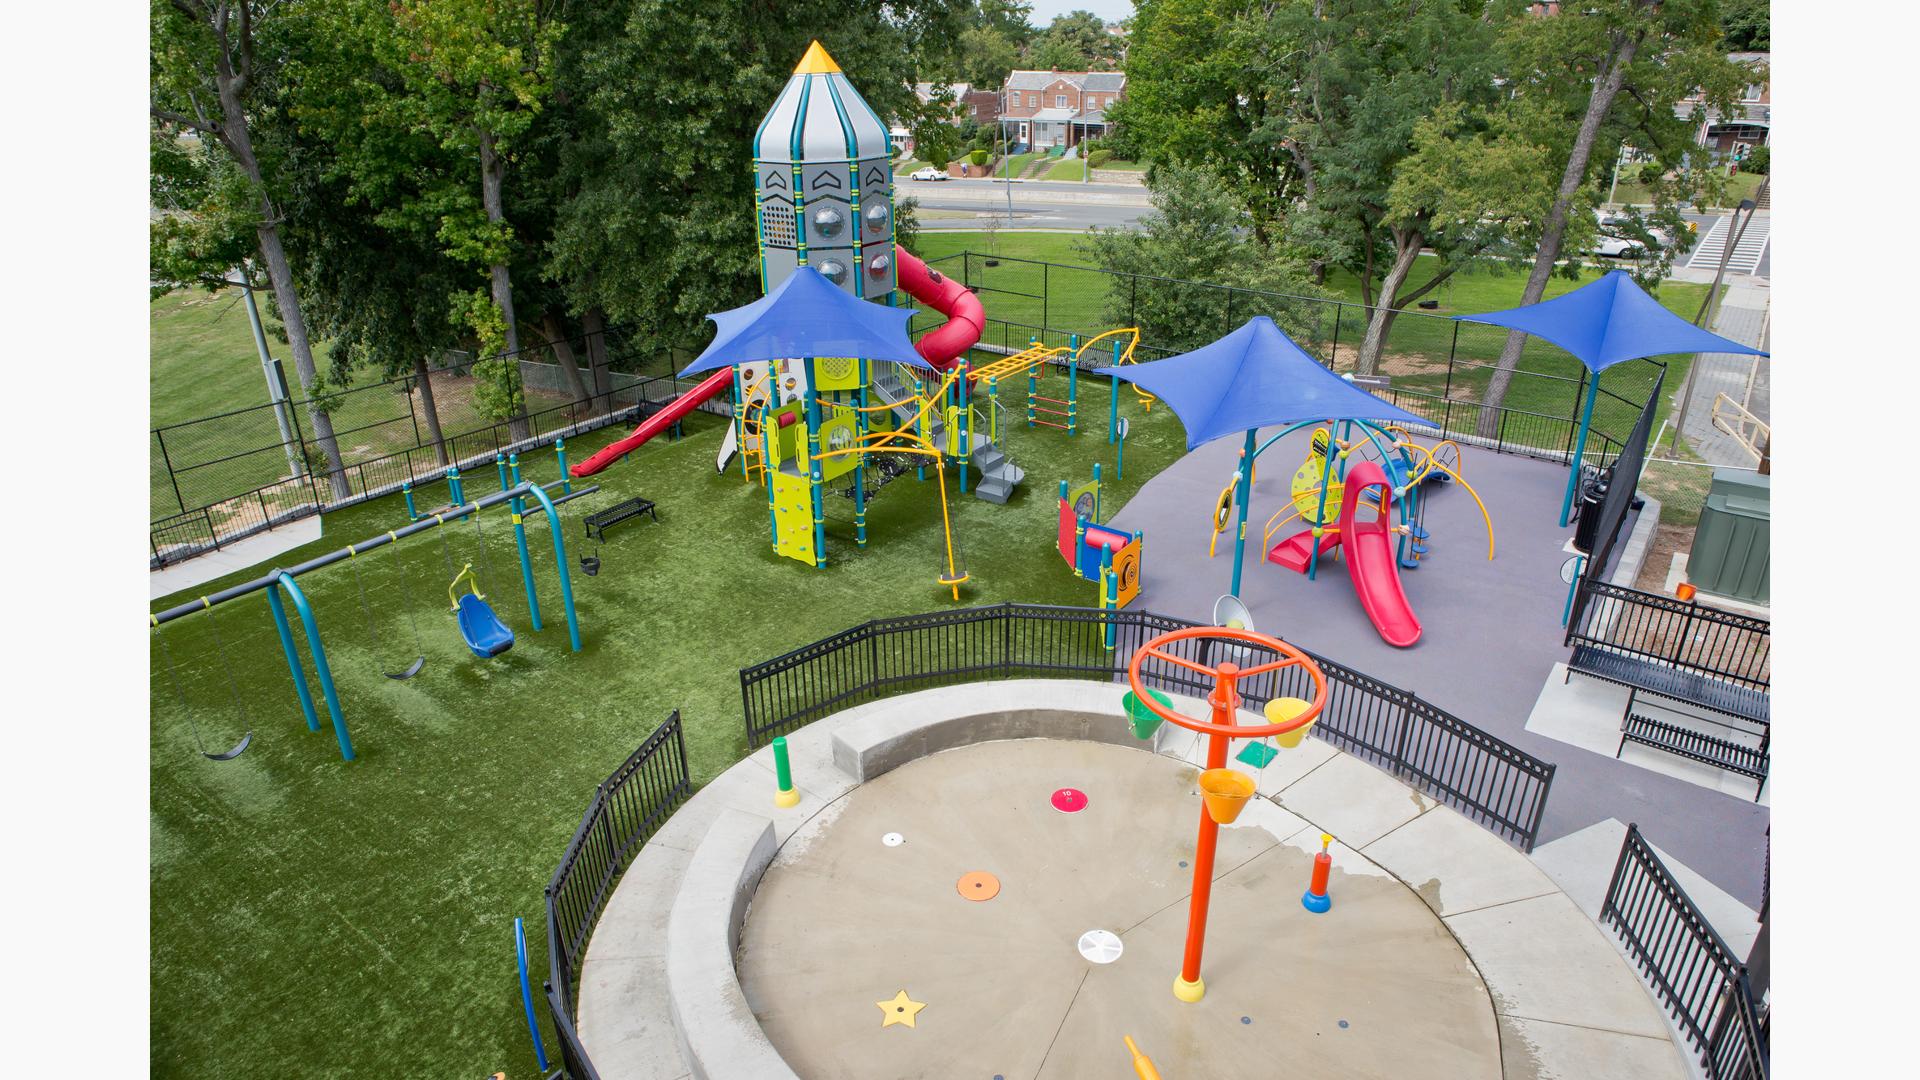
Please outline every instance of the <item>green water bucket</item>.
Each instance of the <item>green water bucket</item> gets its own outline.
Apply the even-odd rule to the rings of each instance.
[[[1123,698],[1123,706],[1135,737],[1144,740],[1152,738],[1163,722],[1163,718],[1154,712],[1133,692],[1129,690]],[[1171,709],[1171,699],[1158,691],[1148,690],[1148,694],[1163,707]]]

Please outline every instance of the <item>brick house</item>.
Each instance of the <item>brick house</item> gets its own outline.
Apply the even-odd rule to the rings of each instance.
[[[1015,70],[1004,83],[1000,94],[999,123],[1009,142],[1038,149],[1075,146],[1084,138],[1100,136],[1110,130],[1105,110],[1124,97],[1126,76],[1123,72],[1091,71],[1068,72]]]
[[[1728,54],[1728,59],[1753,70],[1755,81],[1747,85],[1730,115],[1722,116],[1718,111],[1708,110],[1696,133],[1697,143],[1708,148],[1716,161],[1739,156],[1747,149],[1768,144],[1770,133],[1770,82],[1767,73],[1769,54],[1764,52],[1737,52]],[[1700,102],[1696,95],[1676,104],[1676,112],[1683,117],[1691,114]]]
[[[978,89],[965,82],[949,84],[945,87],[955,104],[956,112],[953,121],[957,126],[963,119],[972,119],[976,124],[987,126],[993,125],[998,116],[1000,107],[1000,95],[992,90]],[[930,102],[939,86],[929,82],[916,83],[915,92],[921,103]]]

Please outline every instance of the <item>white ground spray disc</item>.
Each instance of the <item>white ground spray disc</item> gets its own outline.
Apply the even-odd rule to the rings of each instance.
[[[882,840],[883,845],[890,847],[897,847],[904,843],[904,839],[903,835],[897,832],[890,832],[883,835]]]
[[[1090,962],[1098,964],[1109,964],[1120,958],[1124,948],[1122,940],[1115,934],[1102,928],[1086,931],[1079,939],[1077,948],[1082,956]]]

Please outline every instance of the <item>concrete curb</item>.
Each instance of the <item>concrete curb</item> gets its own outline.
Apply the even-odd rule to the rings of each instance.
[[[681,1052],[695,1078],[798,1078],[767,1041],[744,996],[732,961],[748,906],[761,877],[778,850],[772,821],[733,809],[722,810],[686,868],[668,922],[665,960],[668,999]]]
[[[945,687],[861,704],[787,735],[802,804],[771,816],[739,808],[771,796],[769,749],[737,763],[685,806],[646,847],[704,832],[678,882],[631,873],[622,879],[594,936],[583,975],[581,1013],[597,1018],[581,1035],[603,1076],[796,1077],[756,1021],[739,981],[734,959],[744,918],[758,883],[784,841],[847,791],[920,757],[975,743],[1026,738],[1080,739],[1125,746],[1191,763],[1203,753],[1199,737],[1166,724],[1150,744],[1135,739],[1124,720],[1124,684],[1031,678]],[[1588,918],[1566,918],[1575,906],[1526,856],[1465,818],[1321,740],[1311,739],[1260,774],[1259,792],[1294,816],[1339,838],[1334,850],[1362,856],[1421,896],[1464,949],[1491,994],[1509,1077],[1636,1078],[1686,1075],[1682,1057],[1645,986]],[[643,961],[616,968],[647,933],[644,908],[621,893],[674,896],[667,924],[663,981]],[[678,1050],[645,1029],[645,1009],[661,980]],[[1203,703],[1174,695],[1174,708],[1203,716]]]

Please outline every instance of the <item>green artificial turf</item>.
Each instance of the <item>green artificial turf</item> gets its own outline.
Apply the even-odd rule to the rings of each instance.
[[[868,619],[955,606],[934,580],[943,563],[936,487],[906,474],[871,503],[868,549],[854,546],[848,499],[830,506],[828,567],[819,571],[771,553],[763,489],[712,467],[723,422],[697,413],[684,440],[654,442],[598,477],[602,492],[562,506],[570,558],[588,549],[605,561],[597,578],[573,574],[585,645],[569,653],[546,524],[534,517],[528,531],[546,629],[532,633],[506,517],[487,512],[481,585],[519,638],[510,653],[486,662],[466,652],[447,613],[447,563],[482,562],[471,525],[450,527],[446,556],[432,533],[357,558],[380,649],[369,641],[351,563],[301,578],[317,615],[360,759],[342,763],[322,710],[322,732],[306,731],[263,596],[251,597],[160,629],[206,742],[222,750],[251,728],[253,747],[228,764],[202,759],[154,649],[151,739],[151,1064],[154,1075],[203,1078],[281,1075],[527,1076],[534,1062],[515,982],[511,918],[527,920],[536,983],[546,966],[541,892],[596,786],[673,708],[682,710],[694,779],[704,783],[745,753],[738,670]],[[1185,448],[1181,427],[1163,408],[1143,416],[1128,394],[1120,407],[1134,422],[1122,481],[1104,435],[1107,386],[1083,379],[1083,411],[1100,418],[1086,435],[1014,427],[1001,440],[1029,477],[1006,507],[955,494],[951,501],[970,604],[1015,600],[1093,605],[1095,585],[1078,579],[1053,551],[1057,481],[1085,478],[1101,460],[1115,509]],[[326,515],[324,540],[273,560],[282,566],[396,526],[404,518],[399,498]],[[581,541],[580,515],[635,494],[658,502],[660,522],[640,518],[613,528],[603,546]],[[416,656],[415,622],[427,667],[409,682],[382,677]],[[572,442],[574,461],[625,432],[613,428]],[[256,575],[260,568],[155,603],[156,610]],[[528,459],[532,479],[557,478],[550,452]],[[470,480],[469,495],[496,488],[484,471]],[[444,489],[426,489],[422,506],[445,498]],[[244,718],[229,701],[229,686],[246,703]]]

